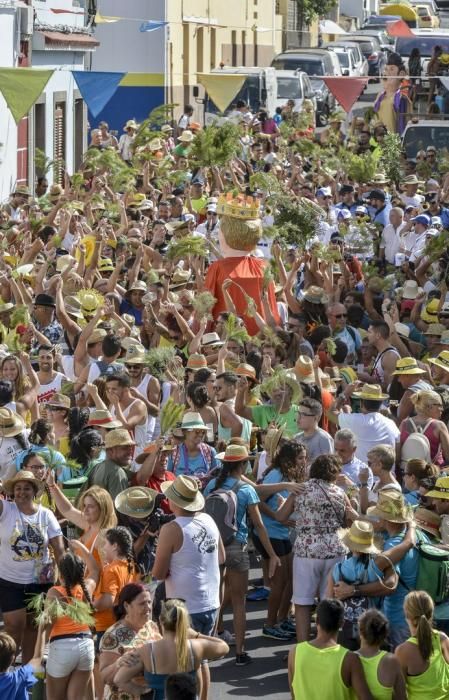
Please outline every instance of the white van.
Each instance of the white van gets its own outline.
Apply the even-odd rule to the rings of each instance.
[[[277,96],[275,107],[284,107],[289,99],[295,100],[294,112],[300,112],[304,99],[311,99],[314,105],[314,112],[316,109],[316,101],[313,89],[308,76],[305,72],[290,70],[276,70]]]

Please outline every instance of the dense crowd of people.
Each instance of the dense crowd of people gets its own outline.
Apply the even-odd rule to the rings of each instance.
[[[40,176],[35,196],[19,185],[0,209],[1,232],[0,281],[0,605],[4,625],[0,637],[0,697],[19,698],[44,677],[48,700],[211,698],[209,663],[233,652],[237,667],[252,662],[246,647],[246,609],[256,601],[266,601],[266,617],[259,634],[291,647],[282,692],[289,682],[293,698],[449,698],[449,673],[449,333],[448,256],[449,182],[433,146],[414,162],[401,155],[393,180],[382,145],[389,132],[376,116],[347,123],[343,114],[332,115],[329,129],[316,135],[307,102],[299,114],[289,104],[274,118],[237,101],[225,130],[230,122],[238,134],[229,162],[204,165],[194,144],[205,135],[188,105],[177,123],[168,120],[148,137],[132,119],[118,142],[103,122],[91,133],[91,144],[80,171],[51,186]],[[263,292],[252,300],[230,276],[219,285],[224,305],[219,311],[205,281],[213,263],[234,258],[222,248],[220,203],[228,191],[239,205],[255,207],[262,232],[255,246],[238,258],[262,261]],[[363,159],[381,153],[377,171],[359,179],[325,165],[330,152],[341,148]],[[249,584],[249,572],[258,560],[264,577]]]

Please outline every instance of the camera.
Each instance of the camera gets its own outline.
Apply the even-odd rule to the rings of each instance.
[[[174,520],[176,516],[173,514],[167,514],[163,511],[161,507],[161,503],[165,498],[163,493],[157,495],[155,499],[155,503],[153,511],[150,515],[147,522],[146,529],[150,532],[157,532],[161,527],[163,525]]]

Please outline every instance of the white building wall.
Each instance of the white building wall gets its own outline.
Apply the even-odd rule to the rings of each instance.
[[[166,45],[164,28],[159,29],[148,33],[140,31],[140,26],[144,20],[165,20],[165,0],[134,0],[128,3],[121,0],[102,0],[101,7],[101,16],[115,16],[127,18],[114,23],[106,24],[98,24],[95,29],[95,38],[100,41],[100,45],[92,57],[92,70],[118,72],[155,73],[165,73],[165,55]]]
[[[2,95],[0,95],[0,202],[7,200],[12,189],[15,185],[17,174],[17,127]],[[15,67],[18,57],[19,39],[17,31],[18,27],[16,20],[16,9],[11,7],[0,7],[0,67]]]

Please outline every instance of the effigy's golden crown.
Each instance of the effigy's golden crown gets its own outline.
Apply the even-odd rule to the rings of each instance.
[[[220,195],[217,204],[217,213],[220,215],[224,215],[244,220],[257,219],[260,215],[260,210],[259,203],[252,197],[241,194],[234,196],[230,191],[229,193]]]

